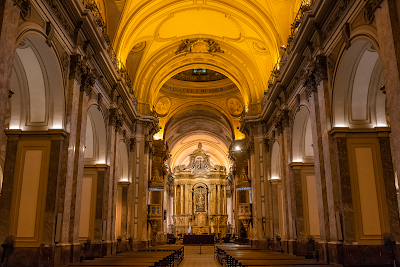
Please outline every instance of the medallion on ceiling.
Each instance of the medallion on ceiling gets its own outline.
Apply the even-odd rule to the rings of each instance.
[[[213,39],[205,39],[199,38],[197,39],[184,39],[175,53],[176,55],[183,54],[188,55],[186,54],[193,53],[224,53],[224,51],[220,48],[219,44],[214,41]]]
[[[227,101],[228,109],[229,111],[232,116],[239,116],[241,115],[243,110],[243,106],[241,102],[236,98],[231,98]]]
[[[155,107],[155,110],[158,116],[162,117],[168,114],[169,111],[171,106],[171,100],[167,97],[161,97],[163,98],[159,99]]]

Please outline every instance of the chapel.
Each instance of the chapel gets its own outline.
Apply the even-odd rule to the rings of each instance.
[[[0,266],[73,266],[106,259],[113,267],[111,259],[126,261],[136,252],[174,249],[173,260],[160,266],[199,266],[213,266],[197,257],[198,265],[191,265],[187,262],[198,245],[224,244],[212,251],[224,266],[256,266],[251,264],[230,265],[226,251],[244,248],[280,254],[297,264],[300,257],[338,266],[393,266],[400,263],[400,200],[398,174],[400,167],[400,0],[0,0],[0,245]]]

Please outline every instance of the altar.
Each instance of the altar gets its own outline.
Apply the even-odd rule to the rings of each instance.
[[[200,142],[197,149],[190,155],[189,164],[174,167],[174,213],[173,217],[176,234],[193,234],[199,236],[216,235],[220,237],[224,237],[226,233],[227,220],[226,183],[226,167],[211,163],[210,156],[202,147]]]
[[[201,245],[208,244],[214,244],[214,235],[210,235],[205,234],[201,235],[184,235],[183,244],[186,245],[197,244],[195,245],[203,244]]]

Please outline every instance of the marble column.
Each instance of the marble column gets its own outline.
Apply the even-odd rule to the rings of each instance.
[[[131,214],[131,220],[130,235],[132,239],[132,244],[131,250],[135,250],[138,243],[138,226],[139,220],[138,222],[139,208],[139,174],[140,170],[139,166],[140,162],[140,145],[137,138],[135,137],[130,139],[130,154],[129,159],[132,170],[131,172],[130,170],[132,182],[131,188],[132,186],[131,194],[132,202],[130,214]],[[137,126],[135,123],[134,129],[132,129],[136,137],[136,130]]]
[[[185,208],[184,193],[185,189],[184,191],[185,186],[182,183],[180,186],[180,208],[181,206],[180,214],[184,214],[185,212]]]
[[[121,217],[121,235],[123,240],[125,240],[127,235],[127,221],[128,215],[127,217],[128,205],[127,207],[128,201],[128,188],[130,184],[127,182],[123,182],[125,183],[120,183],[122,187],[122,198]]]
[[[395,240],[400,240],[400,235],[399,212],[396,191],[394,184],[395,179],[394,174],[393,164],[391,152],[389,133],[387,131],[386,133],[382,132],[383,133],[379,133],[379,142],[381,159],[383,174],[384,184],[386,193],[385,198],[388,211],[388,217],[390,233],[394,236]]]
[[[329,131],[332,129],[331,100],[329,84],[327,73],[326,57],[322,55],[318,55],[313,63],[310,65],[308,71],[312,73],[306,80],[306,91],[310,97],[310,103],[311,109],[310,114],[313,137],[314,158],[316,171],[316,176],[317,194],[320,204],[319,208],[321,237],[319,242],[321,259],[326,261],[328,256],[332,262],[337,261],[341,243],[339,240],[338,229],[339,218],[335,216],[340,213],[340,204],[337,165],[335,161],[336,157],[336,153],[333,138]]]
[[[320,120],[320,111],[318,97],[318,93],[317,89],[315,85],[315,81],[314,77],[308,77],[309,83],[306,87],[307,95],[310,106],[310,114],[312,134],[313,144],[314,163],[316,184],[318,204],[318,208],[320,229],[320,241],[325,242],[329,240],[329,235],[330,231],[329,226],[328,203],[327,201],[326,184],[322,141],[322,136]]]
[[[284,236],[281,235],[282,241],[291,239],[291,228],[292,224],[291,215],[292,217],[291,210],[291,205],[290,198],[291,200],[290,189],[290,184],[289,175],[286,168],[287,162],[286,154],[287,156],[285,142],[286,142],[285,137],[283,133],[283,128],[280,121],[277,126],[279,149],[280,147],[280,162],[282,189],[283,200],[282,206],[283,204],[283,216],[284,232]]]
[[[379,54],[382,65],[385,84],[387,104],[389,112],[391,133],[391,140],[393,147],[395,168],[399,173],[400,167],[400,96],[400,46],[398,45],[400,41],[400,21],[399,16],[398,1],[385,0],[381,3],[380,8],[376,9],[375,14],[379,46]]]
[[[8,130],[4,132],[8,138],[6,149],[6,155],[5,159],[3,177],[4,177],[1,197],[0,206],[0,242],[4,242],[10,232],[10,216],[11,212],[12,196],[14,184],[14,180],[15,166],[17,159],[17,153],[20,134],[22,130]]]
[[[120,115],[119,117],[118,115],[115,129],[114,152],[114,172],[113,177],[114,177],[113,181],[112,202],[111,228],[111,240],[113,243],[113,247],[112,252],[116,251],[116,238],[115,234],[116,224],[116,217],[117,197],[118,183],[120,178],[119,175],[119,152],[120,154],[119,147],[119,142],[122,130],[123,121],[122,121]]]
[[[102,242],[104,233],[103,232],[103,222],[105,218],[104,209],[104,199],[105,181],[107,169],[107,164],[96,164],[97,173],[97,177],[96,200],[96,206],[95,215],[94,232],[93,247],[92,251],[93,253],[93,257],[102,257]]]
[[[75,219],[74,215],[76,211],[75,209],[76,185],[76,179],[74,182],[74,176],[78,170],[75,167],[75,158],[79,145],[77,148],[78,128],[78,121],[81,122],[79,118],[79,106],[82,102],[83,98],[80,98],[81,93],[82,79],[83,72],[87,70],[81,55],[77,54],[71,56],[69,78],[66,90],[66,99],[65,130],[68,134],[63,147],[62,169],[60,183],[59,192],[58,213],[62,213],[61,237],[58,245],[61,249],[61,264],[66,264],[70,262],[71,246],[73,244],[74,230],[74,225],[70,224]],[[78,255],[78,246],[76,246],[76,253],[73,255]],[[79,204],[76,208],[80,208]],[[76,256],[74,260],[78,260]]]
[[[303,189],[301,173],[301,166],[295,165],[293,163],[291,167],[295,191],[295,195],[294,199],[296,208],[296,212],[295,217],[296,222],[297,240],[301,241],[305,241],[306,237],[304,219],[303,195]]]
[[[339,180],[339,184],[341,191],[340,197],[341,205],[341,210],[343,225],[342,223],[343,234],[343,240],[348,243],[356,242],[356,225],[353,202],[353,195],[351,186],[351,182],[349,160],[347,141],[346,133],[335,133],[333,134],[335,145],[335,150],[337,151],[336,160],[337,171],[340,178]]]
[[[218,214],[219,216],[220,212],[220,201],[221,203],[220,194],[220,184],[217,184],[216,187],[216,214]]]
[[[10,87],[10,83],[13,67],[13,62],[16,49],[17,30],[20,16],[20,12],[18,8],[14,3],[13,0],[0,0],[0,62],[1,60],[0,69],[0,133],[3,133],[4,129],[5,121],[5,116],[7,108],[7,104]],[[0,148],[3,141],[0,136]]]
[[[84,162],[85,146],[86,130],[88,106],[89,99],[92,91],[92,88],[95,82],[95,78],[88,67],[82,67],[81,82],[79,97],[79,101],[77,106],[78,110],[77,118],[76,141],[75,146],[76,150],[75,154],[74,165],[73,183],[71,192],[72,196],[71,202],[70,225],[70,242],[72,242],[74,251],[73,262],[76,262],[80,261],[79,229],[80,223],[82,187],[83,179]]]
[[[109,110],[109,119],[107,129],[107,154],[106,158],[108,167],[106,171],[104,182],[104,194],[103,198],[104,202],[103,217],[103,247],[102,251],[104,257],[111,254],[112,222],[113,203],[114,181],[114,173],[115,151],[115,129],[117,121],[117,114],[118,110],[114,108]]]
[[[149,127],[150,127],[148,123],[138,123],[136,131],[136,138],[139,145],[139,149],[137,157],[138,159],[137,169],[138,191],[138,212],[137,210],[138,218],[138,240],[136,245],[140,247],[144,247],[148,245],[149,238],[148,237],[148,223],[147,219],[148,205],[148,194],[149,168],[149,159],[150,153],[152,149],[151,137],[149,134]]]
[[[62,153],[63,143],[67,134],[62,130],[49,130],[49,134],[51,135],[51,139],[50,158],[48,173],[47,188],[45,208],[45,213],[43,225],[42,236],[42,244],[50,246],[54,245],[54,241],[58,242],[60,240],[55,240],[56,234],[59,235],[56,232],[57,223],[62,223],[57,221],[58,199],[59,185],[61,173]]]
[[[278,235],[280,235],[279,216],[279,208],[278,201],[279,203],[278,184],[282,183],[281,182],[280,180],[270,180],[271,190],[270,189],[271,195],[271,202],[270,200],[271,206],[271,217],[272,225],[271,238],[273,239]]]
[[[173,198],[174,205],[174,209],[173,214],[176,215],[177,213],[177,187],[178,186],[174,185],[174,200]]]
[[[224,200],[223,205],[223,214],[226,215],[227,215],[227,204],[226,200],[227,201],[226,186],[223,186],[223,202]]]
[[[273,220],[272,197],[272,186],[270,182],[271,176],[271,164],[270,143],[270,139],[264,137],[263,142],[263,164],[262,168],[264,168],[264,182],[265,198],[264,196],[265,202],[265,238],[273,238],[273,227],[274,229]]]

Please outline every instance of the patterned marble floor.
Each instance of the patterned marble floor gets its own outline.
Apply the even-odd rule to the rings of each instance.
[[[221,267],[221,266],[216,258],[214,258],[214,246],[202,246],[201,250],[202,254],[200,254],[200,247],[198,246],[185,246],[185,250],[184,259],[179,266],[180,267],[205,267],[203,266],[212,267]]]

